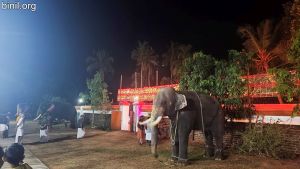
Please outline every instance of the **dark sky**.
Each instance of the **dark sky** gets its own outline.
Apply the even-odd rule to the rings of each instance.
[[[237,27],[246,23],[255,24],[264,19],[269,18],[278,19],[282,14],[281,4],[288,0],[245,0],[219,1],[200,1],[152,0],[147,1],[139,0],[108,0],[104,1],[94,0],[57,0],[45,1],[24,0],[20,3],[37,3],[37,10],[33,12],[26,10],[8,10],[0,9],[0,113],[11,111],[15,112],[15,103],[26,102],[38,102],[43,94],[48,94],[64,97],[75,103],[79,92],[85,90],[85,81],[87,77],[85,59],[96,49],[106,49],[115,60],[115,73],[110,84],[111,89],[114,94],[119,84],[120,73],[124,75],[125,84],[130,82],[129,75],[134,71],[134,63],[130,57],[131,52],[136,46],[138,40],[147,40],[159,54],[165,51],[170,41],[189,44],[193,45],[193,50],[200,50],[220,58],[224,57],[228,49],[241,49],[241,41],[236,32]]]

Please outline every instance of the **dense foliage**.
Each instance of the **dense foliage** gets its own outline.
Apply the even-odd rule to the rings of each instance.
[[[293,66],[289,69],[283,69],[285,68],[275,69],[275,68],[270,70],[269,73],[273,74],[276,82],[275,90],[281,95],[286,102],[296,102],[297,104],[294,108],[292,115],[293,116],[300,114],[299,101],[300,103],[300,88],[297,84],[297,80],[299,80],[300,78],[300,29],[297,35],[296,35],[288,52],[288,57],[292,65]],[[289,70],[292,69],[292,71]]]
[[[92,79],[87,80],[87,86],[89,90],[89,96],[91,103],[91,104],[93,107],[97,106],[101,106],[102,104],[107,103],[109,99],[108,98],[108,94],[107,85],[104,81],[100,73],[98,72],[97,72]]]
[[[208,94],[216,97],[223,106],[223,110],[229,119],[235,118],[248,117],[249,113],[254,112],[245,104],[245,100],[243,99],[246,87],[246,82],[240,77],[244,73],[243,69],[246,57],[244,57],[239,52],[231,50],[233,51],[229,51],[229,61],[221,60],[217,60],[211,56],[205,54],[201,52],[195,53],[192,57],[185,60],[184,65],[182,71],[183,76],[181,77],[180,84],[180,90],[186,90],[186,89],[200,92]]]
[[[294,96],[300,95],[299,94],[299,90],[295,84],[295,74],[293,74],[289,71],[285,69],[271,69],[269,72],[274,75],[274,78],[276,82],[276,85],[274,89],[281,95],[286,102],[291,102],[294,100]]]
[[[201,92],[209,94],[215,93],[213,89],[214,83],[215,65],[216,60],[212,57],[201,52],[193,53],[193,57],[187,58],[184,63],[183,67],[182,74],[180,81],[180,88],[183,89],[187,89]]]
[[[239,148],[240,152],[252,155],[267,156],[267,157],[280,158],[280,152],[281,154],[283,149],[282,146],[283,138],[281,134],[282,132],[278,125],[276,123],[274,124],[265,124],[257,123],[257,124],[253,126],[248,128],[242,135],[242,144]]]
[[[294,63],[298,63],[299,65],[300,61],[300,30],[299,30],[295,38],[292,43],[290,48],[288,52],[288,57],[290,61]]]

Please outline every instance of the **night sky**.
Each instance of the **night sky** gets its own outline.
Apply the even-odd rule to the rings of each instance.
[[[90,76],[86,71],[86,59],[95,49],[106,49],[115,60],[114,65],[115,73],[109,85],[112,92],[116,93],[119,85],[120,73],[124,75],[124,85],[131,83],[129,77],[134,71],[134,63],[130,57],[132,51],[137,45],[137,40],[148,41],[158,54],[165,52],[170,41],[193,45],[193,51],[200,50],[219,58],[225,58],[228,49],[242,49],[241,40],[236,31],[238,26],[249,24],[254,25],[267,18],[278,19],[282,14],[282,4],[288,0],[248,0],[216,1],[201,1],[193,2],[169,0],[153,0],[149,1],[137,0],[111,0],[107,1],[85,0],[42,0],[38,1],[30,0],[23,0],[22,3],[36,3],[37,8],[35,12],[27,10],[0,10],[0,114],[9,111],[15,112],[16,104],[24,102],[38,103],[43,95],[48,94],[64,97],[75,105],[79,92],[86,90],[86,79]],[[5,2],[17,2],[15,1],[1,1]]]

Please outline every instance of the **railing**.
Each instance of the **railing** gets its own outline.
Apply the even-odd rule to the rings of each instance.
[[[249,89],[249,93],[250,97],[254,98],[261,97],[277,97],[279,96],[278,92],[274,89],[276,85],[273,75],[267,74],[255,74],[257,75],[242,76],[242,78],[248,81]],[[298,79],[299,80],[294,80],[296,85],[300,86],[300,80]],[[248,92],[247,89],[244,95],[247,96],[248,94]],[[295,72],[290,72],[293,73]]]

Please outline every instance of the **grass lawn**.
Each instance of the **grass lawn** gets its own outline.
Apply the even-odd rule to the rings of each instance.
[[[166,168],[185,168],[190,169],[194,168],[213,169],[245,169],[256,168],[285,169],[298,169],[300,165],[300,159],[290,160],[276,160],[268,158],[249,156],[231,153],[228,154],[228,159],[221,161],[215,161],[210,159],[206,159],[202,156],[204,152],[203,146],[198,143],[192,143],[189,147],[189,157],[191,164],[187,166],[174,166],[169,163],[168,159],[170,155],[170,144],[168,140],[162,141],[159,145],[159,156],[156,160],[150,153],[150,147],[147,145],[139,145],[137,142],[136,136],[132,133],[121,131],[115,131],[109,132],[97,130],[87,130],[87,134],[85,138],[79,140],[75,139],[76,135],[76,131],[71,129],[67,129],[61,126],[55,126],[50,132],[50,142],[42,144],[38,142],[39,133],[36,124],[31,122],[26,123],[27,129],[27,134],[25,135],[24,142],[25,146],[51,169],[90,169],[103,168],[130,169],[141,168],[145,169]]]

